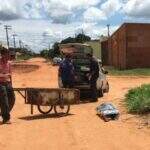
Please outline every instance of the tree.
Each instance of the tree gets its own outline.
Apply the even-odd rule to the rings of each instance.
[[[91,38],[83,33],[81,34],[82,33],[78,34],[75,38],[69,37],[61,41],[61,44],[74,43],[83,43],[91,40]]]
[[[60,55],[59,44],[57,41],[56,44],[55,42],[53,46],[54,56],[56,56]]]
[[[91,40],[92,39],[88,36],[84,34],[78,34],[75,39],[76,39],[76,42],[81,43],[83,43]]]
[[[46,57],[44,56],[51,58],[53,58],[61,55],[59,48],[59,44],[75,43],[83,43],[87,41],[90,41],[91,39],[91,38],[83,33],[82,34],[78,34],[75,38],[69,37],[63,40],[59,43],[60,42],[55,42],[52,49],[40,51],[42,52],[40,53],[42,57]]]
[[[47,58],[49,57],[49,50],[45,49],[41,51],[40,54],[42,57]]]
[[[69,37],[61,41],[62,44],[72,43],[76,43],[76,39],[71,37]]]
[[[53,44],[53,46],[52,46],[54,48],[47,50],[48,51],[48,55],[47,52],[45,52],[45,50],[42,51],[42,55],[43,55],[43,53],[44,53],[44,56],[45,56],[45,53],[46,53],[47,57],[52,58],[56,57],[60,55],[59,45],[60,43],[56,42]],[[44,51],[44,52],[43,52]]]
[[[51,59],[55,57],[54,50],[55,49],[49,49],[49,53],[48,54],[49,58],[51,58]]]

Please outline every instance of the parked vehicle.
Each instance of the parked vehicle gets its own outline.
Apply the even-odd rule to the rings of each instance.
[[[72,59],[75,69],[75,80],[74,87],[80,90],[80,93],[81,97],[86,97],[86,98],[91,96],[91,89],[88,77],[87,76],[90,70],[90,61],[88,57],[87,58],[87,53],[93,53],[93,50],[89,45],[76,43],[71,43],[67,44],[61,44],[60,47],[60,52],[61,50],[62,54],[71,53],[72,57]],[[99,94],[99,97],[102,97],[103,95],[103,93],[109,92],[109,86],[108,82],[106,78],[107,70],[105,73],[103,70],[101,65],[99,64],[100,71],[99,72],[99,77],[97,81],[97,90]],[[58,82],[59,83],[59,87],[63,87],[62,83],[60,78]]]
[[[62,59],[59,57],[54,57],[53,60],[53,65],[59,65],[61,63]]]

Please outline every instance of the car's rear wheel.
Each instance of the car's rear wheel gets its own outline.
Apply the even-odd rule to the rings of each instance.
[[[93,95],[92,91],[90,94],[92,95],[90,95],[91,99],[91,102],[97,102],[99,97],[99,90],[96,90],[96,94],[95,92],[96,96],[96,97]],[[94,98],[92,97],[94,97],[96,98]]]
[[[104,93],[108,93],[109,91],[109,83],[107,81],[106,86],[104,90]]]
[[[103,93],[104,95],[103,90],[104,89],[99,89],[98,92],[98,97],[103,97]]]
[[[98,98],[94,99],[91,99],[91,102],[97,102],[98,100]]]

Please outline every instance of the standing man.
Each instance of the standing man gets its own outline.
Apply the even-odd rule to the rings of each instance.
[[[97,80],[99,76],[99,66],[98,61],[92,56],[93,55],[88,53],[87,56],[89,58],[90,62],[90,69],[89,78],[91,89],[92,95],[92,99],[93,101],[97,101],[98,96],[96,84]]]
[[[74,86],[74,68],[73,64],[71,60],[71,56],[70,54],[66,54],[65,57],[65,58],[62,62],[59,67],[59,77],[61,78],[62,82],[64,88],[73,88]]]
[[[11,68],[9,60],[10,56],[9,55],[9,51],[7,49],[3,48],[0,51],[1,58],[0,59],[0,103],[1,113],[3,120],[3,124],[8,123],[6,124],[10,123],[10,110],[13,105],[15,101],[15,97],[14,92],[12,87],[11,78]]]

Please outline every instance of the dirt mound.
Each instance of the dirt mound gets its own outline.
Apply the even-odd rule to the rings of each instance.
[[[27,73],[35,71],[39,69],[41,67],[37,65],[27,64],[13,64],[12,67],[13,72],[16,73]]]

